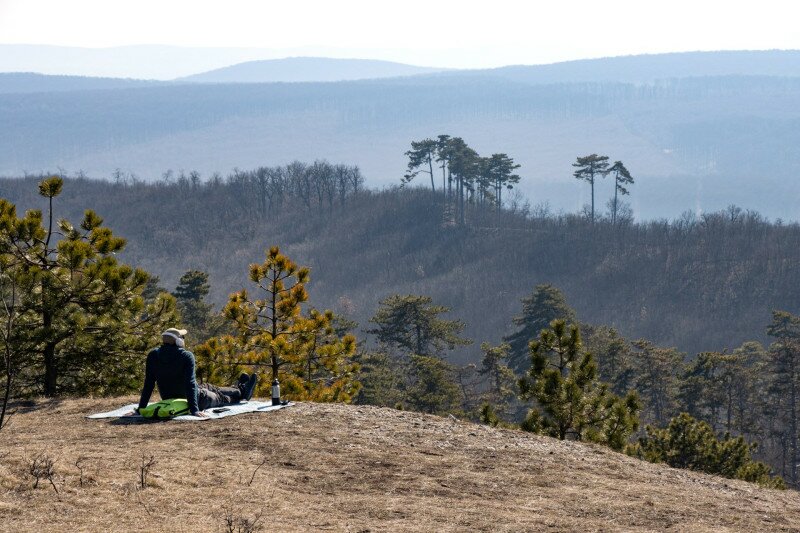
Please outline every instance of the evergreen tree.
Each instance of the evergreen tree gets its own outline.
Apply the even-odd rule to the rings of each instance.
[[[771,469],[768,465],[752,460],[751,452],[757,447],[753,444],[748,445],[742,437],[732,437],[727,433],[719,440],[710,426],[706,423],[695,419],[685,412],[671,420],[667,428],[660,430],[647,425],[644,435],[637,444],[629,447],[626,453],[656,463],[665,463],[673,467],[700,471],[735,479],[741,479],[774,488],[785,488],[785,484],[780,477],[773,477]]]
[[[207,273],[197,270],[190,270],[182,275],[176,288],[172,294],[175,298],[184,324],[195,342],[201,343],[212,337],[217,336],[221,333],[224,326],[221,317],[216,315],[211,304],[206,303],[205,298],[210,293],[209,277]]]
[[[474,182],[478,177],[480,169],[480,158],[477,152],[466,144],[459,136],[449,139],[447,147],[448,167],[450,173],[455,181],[456,191],[456,205],[457,219],[459,224],[464,225],[466,221],[465,215],[467,194],[474,189]]]
[[[208,274],[198,270],[189,270],[180,278],[178,286],[172,294],[179,302],[183,301],[200,302],[210,293],[210,286],[208,282]]]
[[[229,383],[235,383],[241,374],[251,370],[250,364],[252,357],[251,353],[249,358],[243,355],[244,344],[241,338],[230,335],[223,335],[217,337],[213,337],[198,345],[194,346],[193,351],[196,358],[196,376],[199,382],[212,384]],[[264,391],[262,383],[259,391]]]
[[[485,402],[490,403],[495,411],[499,410],[501,415],[507,411],[509,403],[516,397],[516,378],[513,371],[504,363],[508,358],[510,346],[504,343],[498,346],[492,346],[488,343],[482,343],[480,347],[483,354],[481,365],[478,372],[488,378],[489,388],[484,396]]]
[[[513,323],[520,329],[503,339],[510,346],[508,359],[510,367],[520,374],[526,373],[530,363],[530,358],[528,348],[529,343],[537,338],[542,330],[548,328],[553,320],[560,319],[572,324],[575,320],[575,312],[567,305],[565,296],[560,290],[550,284],[542,284],[535,287],[531,295],[522,299],[522,313],[513,318]]]
[[[733,380],[731,369],[733,358],[727,354],[716,352],[704,352],[699,354],[688,364],[679,380],[679,387],[678,398],[682,408],[692,417],[706,421],[711,426],[712,430],[716,432],[723,418],[727,404],[727,396]]]
[[[4,265],[12,265],[29,285],[29,295],[22,300],[26,308],[19,311],[30,318],[28,329],[33,347],[30,357],[34,374],[28,377],[30,386],[47,396],[70,392],[108,393],[131,389],[141,374],[141,353],[157,342],[160,332],[177,320],[174,299],[163,294],[147,305],[141,297],[149,274],[118,262],[115,255],[124,249],[125,240],[114,236],[110,229],[102,226],[102,218],[88,209],[79,227],[75,227],[67,220],[54,221],[54,200],[62,191],[63,179],[51,176],[40,183],[39,194],[47,199],[48,209],[46,219],[40,210],[30,210],[21,218],[17,217],[15,205],[0,198],[0,256]]]
[[[371,320],[377,327],[367,332],[376,335],[379,342],[386,346],[397,348],[406,353],[426,356],[440,355],[447,349],[451,350],[460,345],[468,345],[473,341],[459,336],[466,324],[458,320],[446,320],[439,316],[449,312],[449,308],[433,304],[431,297],[414,295],[392,295],[381,301],[377,312]]]
[[[535,399],[538,406],[530,411],[522,425],[523,429],[552,436],[561,439],[585,440],[602,443],[618,450],[623,448],[628,438],[638,427],[639,404],[635,393],[629,393],[624,399],[614,395],[607,385],[599,382],[597,376],[597,367],[591,354],[583,349],[578,326],[567,326],[563,320],[554,320],[550,329],[543,330],[538,339],[530,344],[531,366],[527,377],[520,380],[519,384],[522,400]]]
[[[677,413],[678,373],[683,365],[683,355],[674,348],[661,348],[646,340],[639,340],[632,343],[637,350],[633,355],[634,368],[635,372],[634,387],[641,396],[643,404],[643,418],[651,423],[665,425],[669,419]]]
[[[163,293],[168,293],[168,290],[161,285],[159,276],[150,275],[143,290],[142,295],[146,303],[153,303],[159,295]]]
[[[766,426],[766,413],[769,409],[769,400],[768,395],[763,393],[769,389],[768,353],[760,343],[751,341],[745,343],[733,351],[729,369],[731,376],[725,392],[726,410],[725,431],[749,435],[756,435],[763,438]]]
[[[757,391],[766,389],[763,382],[765,355],[763,348],[757,343],[748,343],[730,354],[714,352],[707,352],[699,354],[687,365],[679,385],[679,399],[684,410],[694,417],[707,422],[715,432],[723,428],[727,432],[734,432],[742,434],[759,434],[764,406]]]
[[[405,398],[405,394],[409,372],[407,360],[384,352],[362,352],[355,355],[355,361],[359,366],[358,382],[362,385],[354,401],[354,402],[360,404],[394,407],[402,404]]]
[[[238,336],[212,339],[197,349],[204,374],[212,375],[221,371],[216,367],[268,367],[271,371],[270,382],[261,381],[258,392],[268,392],[272,380],[279,379],[287,396],[292,399],[349,402],[358,391],[356,376],[357,366],[352,360],[356,347],[356,339],[350,334],[340,337],[336,334],[334,313],[311,310],[306,316],[302,312],[302,305],[309,299],[304,285],[310,280],[308,267],[300,267],[280,252],[279,247],[271,247],[263,264],[250,264],[250,279],[257,287],[257,298],[252,298],[246,289],[231,295],[222,313],[234,324]]]
[[[413,354],[410,358],[410,375],[412,380],[407,390],[406,403],[414,410],[435,414],[453,412],[458,406],[459,389],[454,380],[454,369],[450,364],[437,357]]]
[[[779,399],[771,407],[776,416],[780,421],[781,440],[783,441],[783,464],[788,463],[788,469],[784,465],[784,471],[788,476],[792,486],[798,486],[798,397],[798,390],[800,386],[800,318],[787,312],[775,310],[773,314],[773,319],[766,332],[776,339],[769,351],[769,368],[771,375],[771,397]]]
[[[488,158],[487,165],[487,172],[494,190],[497,216],[500,216],[502,204],[502,191],[504,188],[511,190],[520,180],[520,176],[513,172],[521,166],[515,163],[514,160],[504,153],[497,153],[492,155]]]
[[[31,358],[36,353],[35,338],[32,334],[36,323],[36,316],[32,311],[31,299],[35,293],[35,278],[25,274],[21,264],[12,256],[0,253],[0,430],[6,425],[8,418],[14,413],[10,411],[10,402],[18,396],[19,379],[23,373],[27,371]],[[0,209],[7,206],[0,203]]]
[[[440,165],[442,172],[442,190],[446,192],[446,197],[450,199],[451,193],[450,185],[451,181],[448,176],[450,155],[450,148],[449,150],[451,136],[447,135],[439,135],[436,140],[436,144],[437,156],[436,160]]]
[[[329,310],[322,312],[311,308],[307,319],[297,322],[298,338],[300,346],[298,361],[291,367],[291,379],[285,383],[285,392],[299,399],[321,402],[350,402],[361,386],[357,381],[358,364],[353,361],[356,348],[356,338],[348,332],[341,336],[337,330],[336,314]]]
[[[593,154],[582,157],[577,157],[576,162],[572,166],[576,168],[573,175],[576,179],[585,181],[589,183],[591,188],[591,221],[594,225],[595,217],[595,196],[594,191],[595,181],[598,177],[603,178],[608,174],[608,156],[600,156],[596,154]]]
[[[587,350],[593,354],[598,365],[599,374],[602,381],[609,383],[616,394],[623,394],[632,389],[634,384],[633,351],[629,342],[621,336],[615,328],[604,326],[592,326],[583,324],[582,333]]]
[[[634,183],[634,179],[621,161],[616,161],[606,172],[614,173],[615,179],[614,197],[612,201],[612,224],[616,225],[619,204],[618,195],[628,195],[629,192],[625,185],[629,185]]]
[[[436,140],[427,138],[420,141],[411,141],[411,150],[407,151],[405,155],[409,157],[408,169],[403,179],[403,183],[408,183],[421,172],[429,174],[431,182],[432,191],[435,191],[435,185],[433,171],[433,162],[436,157],[439,144]],[[422,167],[427,166],[427,171]]]

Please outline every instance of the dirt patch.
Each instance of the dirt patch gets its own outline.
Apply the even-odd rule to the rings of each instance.
[[[108,420],[85,420],[84,415],[133,400],[124,397],[115,401],[83,400],[42,403],[15,415],[11,425],[0,433],[0,529],[11,531],[221,531],[227,507],[235,515],[249,518],[261,512],[265,531],[656,531],[800,531],[800,498],[796,492],[761,489],[754,485],[641,462],[601,447],[557,440],[438,417],[379,408],[305,403],[269,414],[249,414],[201,423],[116,424]],[[28,467],[32,459],[42,453],[55,459],[55,491],[47,480],[34,490]],[[141,455],[157,457],[141,489]]]

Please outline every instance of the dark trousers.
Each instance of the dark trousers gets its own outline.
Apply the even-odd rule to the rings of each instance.
[[[198,384],[198,406],[201,411],[206,409],[241,402],[241,393],[238,388],[230,387],[219,387],[206,383]]]

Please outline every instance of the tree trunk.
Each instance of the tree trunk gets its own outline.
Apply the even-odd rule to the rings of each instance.
[[[5,358],[5,370],[6,374],[5,379],[2,404],[0,407],[0,430],[2,429],[5,423],[8,406],[11,394],[11,390],[13,383],[13,377],[12,356],[7,347]]]
[[[271,294],[271,329],[272,341],[270,346],[271,358],[272,381],[278,379],[279,363],[277,355],[275,352],[274,342],[278,334],[277,302],[277,292],[275,289],[275,284],[277,280],[278,274],[276,273],[272,281]]]
[[[43,354],[44,354],[45,375],[44,378],[44,395],[47,397],[54,397],[57,393],[57,367],[55,355],[55,351],[56,343],[50,342],[45,345]]]
[[[448,174],[447,185],[448,195],[447,193],[448,198],[452,198],[452,184],[453,178],[452,180],[452,175],[448,167]]]
[[[497,189],[497,196],[496,200],[497,204],[497,222],[499,228],[501,224],[502,198],[502,184],[498,184]]]

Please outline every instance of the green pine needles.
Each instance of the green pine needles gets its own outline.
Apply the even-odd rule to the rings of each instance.
[[[87,210],[78,226],[65,219],[55,220],[55,200],[63,191],[64,180],[55,176],[41,180],[38,189],[47,206],[46,212],[31,210],[19,217],[14,204],[0,198],[0,319],[6,332],[0,339],[3,355],[4,390],[11,397],[10,388],[18,395],[43,394],[50,397],[70,393],[110,394],[131,390],[140,379],[142,353],[158,341],[160,331],[176,323],[177,317],[174,298],[162,295],[147,303],[142,295],[149,278],[147,272],[119,262],[116,255],[124,249],[126,241],[114,235],[95,212]]]
[[[531,364],[528,376],[518,382],[522,400],[534,400],[536,405],[528,414],[521,426],[524,430],[559,438],[602,443],[616,450],[622,450],[628,438],[638,427],[639,402],[635,393],[630,392],[624,398],[613,394],[607,384],[599,382],[597,368],[592,355],[583,349],[579,330],[576,325],[567,325],[564,320],[554,320],[548,329],[542,330],[538,339],[530,342]]]
[[[772,475],[772,469],[764,463],[752,460],[751,454],[755,449],[755,444],[748,444],[742,436],[733,437],[727,432],[719,439],[709,424],[692,418],[688,413],[682,413],[671,420],[667,428],[660,429],[647,426],[643,437],[635,444],[628,447],[627,454],[655,463],[664,463],[676,468],[691,469],[734,479],[740,479],[758,484],[765,487],[785,489],[786,485],[782,478]]]

